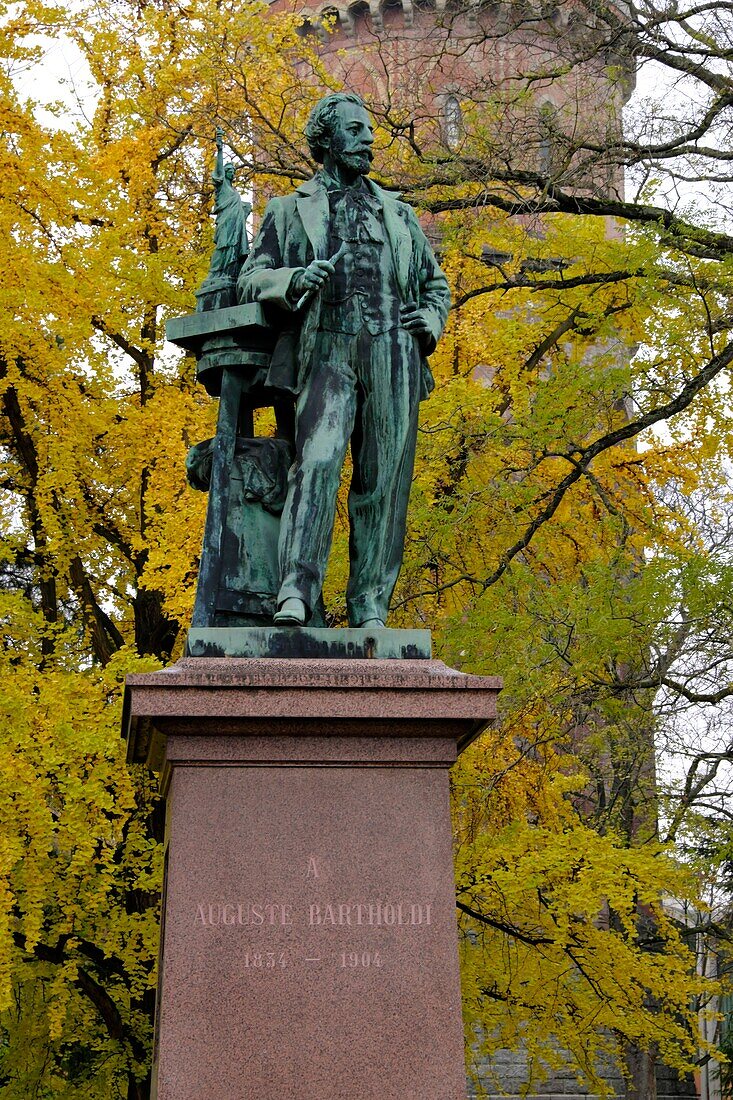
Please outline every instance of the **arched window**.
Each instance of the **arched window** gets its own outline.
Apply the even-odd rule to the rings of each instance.
[[[452,94],[445,98],[443,113],[444,113],[444,129],[446,142],[451,149],[455,149],[460,142],[462,135],[463,128],[462,123],[462,113],[460,103],[457,97]]]

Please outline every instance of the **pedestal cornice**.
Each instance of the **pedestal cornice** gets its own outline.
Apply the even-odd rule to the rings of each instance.
[[[331,735],[337,732],[341,744],[349,738],[382,737],[432,739],[453,742],[455,753],[463,750],[495,717],[500,678],[463,674],[436,660],[419,660],[225,659],[185,658],[165,670],[128,676],[122,725],[128,739],[128,760],[161,767],[167,735],[223,738],[257,736],[260,742],[269,738],[303,739],[319,735],[327,722]]]

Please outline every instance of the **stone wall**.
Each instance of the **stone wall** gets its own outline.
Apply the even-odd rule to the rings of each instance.
[[[500,1049],[493,1057],[490,1064],[479,1065],[479,1084],[469,1081],[468,1095],[470,1100],[598,1100],[597,1095],[582,1089],[574,1073],[567,1069],[561,1069],[550,1072],[545,1080],[536,1082],[529,1093],[524,1091],[530,1073],[526,1053]],[[698,1093],[693,1075],[682,1075],[662,1064],[657,1064],[656,1072],[657,1100],[697,1100]],[[602,1075],[611,1086],[616,1096],[623,1097],[625,1093],[624,1082],[618,1067],[609,1061],[603,1067]]]

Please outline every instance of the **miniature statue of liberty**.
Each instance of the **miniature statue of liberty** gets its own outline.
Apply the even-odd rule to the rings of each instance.
[[[249,251],[246,220],[252,208],[250,204],[244,201],[232,185],[235,169],[233,164],[224,165],[223,152],[223,131],[217,127],[215,139],[217,148],[216,166],[211,178],[215,189],[214,213],[216,217],[214,248],[207,277],[197,292],[197,313],[236,304],[236,285],[238,276]]]

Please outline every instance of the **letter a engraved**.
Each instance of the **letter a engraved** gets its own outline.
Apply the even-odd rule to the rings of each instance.
[[[306,880],[311,878],[316,879],[320,878],[315,856],[310,856],[308,860],[306,875]]]

